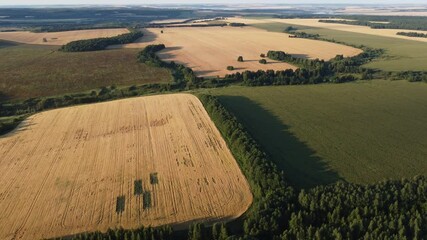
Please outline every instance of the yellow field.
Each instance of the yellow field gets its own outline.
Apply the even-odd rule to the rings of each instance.
[[[234,219],[245,212],[252,202],[252,196],[247,182],[221,136],[198,99],[190,94],[167,95],[143,97],[49,111],[33,115],[14,132],[0,138],[0,239],[35,239],[55,237],[86,231],[102,230],[118,227],[133,228],[143,225],[173,224],[177,227],[183,227],[195,220],[213,221]],[[151,192],[151,207],[143,208],[143,196],[133,194],[136,180],[142,180],[142,190]],[[120,214],[115,211],[118,196],[125,196],[124,211]],[[158,183],[152,184],[150,178],[157,173]]]
[[[319,19],[265,19],[253,19],[235,18],[228,21],[236,21],[248,24],[266,23],[273,22],[278,22],[282,23],[300,25],[314,27],[330,29],[342,31],[352,32],[366,34],[388,37],[398,38],[403,39],[416,41],[427,42],[427,38],[418,38],[399,35],[396,35],[397,32],[414,32],[423,33],[427,34],[427,31],[412,30],[396,29],[373,29],[367,26],[361,26],[345,24],[333,23],[327,23],[319,22]]]
[[[126,29],[122,28],[120,29],[105,29],[83,30],[71,31],[55,32],[51,32],[35,33],[26,31],[10,32],[0,32],[0,39],[10,41],[28,44],[49,45],[62,45],[68,43],[72,41],[95,38],[104,37],[110,37],[130,32]]]
[[[255,71],[272,69],[276,70],[295,69],[296,67],[286,63],[273,61],[269,60],[269,64],[264,65],[258,62],[262,53],[266,54],[270,50],[281,50],[296,56],[314,59],[316,58],[328,60],[334,57],[338,54],[342,54],[346,56],[351,56],[359,54],[362,50],[346,46],[328,42],[305,39],[288,38],[288,34],[271,32],[251,27],[240,28],[236,27],[190,27],[186,28],[149,29],[145,31],[145,35],[140,42],[125,45],[124,47],[137,48],[142,48],[149,44],[162,43],[168,48],[158,54],[164,61],[174,61],[185,65],[191,68],[200,76],[223,76],[234,71],[226,70],[227,66],[234,66],[238,72],[249,70]],[[242,55],[246,62],[238,62],[237,58]],[[159,32],[163,30],[163,35]]]

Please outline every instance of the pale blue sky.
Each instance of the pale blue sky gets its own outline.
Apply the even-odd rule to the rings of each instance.
[[[113,4],[117,5],[130,4],[184,4],[210,3],[214,3],[218,4],[225,3],[229,4],[232,3],[244,3],[249,4],[256,3],[265,4],[265,1],[255,0],[231,1],[221,0],[217,1],[213,0],[88,0],[20,0],[0,0],[0,5],[48,5],[71,4]],[[372,4],[423,4],[427,5],[427,0],[361,0],[357,1],[351,0],[285,0],[287,1],[279,0],[271,0],[267,3],[274,4],[299,4],[309,3],[328,4],[332,3],[351,4],[365,4],[363,3]]]

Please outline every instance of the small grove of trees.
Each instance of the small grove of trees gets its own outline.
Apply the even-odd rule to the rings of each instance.
[[[259,62],[261,64],[267,64],[267,60],[265,59],[260,59]]]
[[[242,56],[239,56],[237,60],[239,62],[243,62],[244,60]]]
[[[131,43],[143,36],[143,33],[139,31],[132,31],[132,32],[124,34],[119,35],[114,37],[103,38],[99,38],[83,40],[74,41],[66,44],[62,46],[59,50],[65,52],[77,52],[94,51],[107,49],[106,48],[111,45]]]
[[[427,38],[427,34],[415,32],[399,32],[395,33],[398,35],[409,36],[407,37],[412,37]]]

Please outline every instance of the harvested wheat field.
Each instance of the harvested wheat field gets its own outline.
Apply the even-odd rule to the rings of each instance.
[[[304,39],[289,38],[289,34],[271,32],[251,27],[190,27],[186,28],[149,29],[145,31],[145,35],[139,42],[125,45],[124,47],[138,48],[142,48],[150,44],[163,43],[168,48],[158,54],[164,61],[174,61],[185,65],[191,68],[200,76],[223,76],[230,73],[248,70],[254,71],[271,69],[276,70],[295,69],[297,68],[287,63],[268,60],[269,64],[259,64],[260,54],[265,54],[270,50],[281,50],[299,57],[315,59],[316,58],[328,60],[334,57],[338,54],[342,54],[346,56],[351,56],[359,54],[361,50],[343,45],[327,42]],[[234,66],[235,71],[228,71],[226,66]],[[237,58],[242,55],[245,62],[238,62]]]
[[[143,97],[49,111],[33,115],[14,132],[0,138],[0,222],[0,239],[36,239],[62,236],[86,231],[105,230],[116,227],[133,228],[140,226],[173,224],[177,227],[183,227],[196,220],[213,221],[234,219],[244,213],[252,203],[252,195],[247,182],[234,158],[201,103],[195,96],[187,94],[166,95]]]
[[[427,42],[427,38],[419,38],[397,35],[397,32],[415,32],[427,34],[427,31],[414,30],[394,29],[374,29],[367,26],[350,25],[348,24],[332,23],[318,22],[322,19],[300,19],[296,18],[292,19],[250,19],[238,18],[234,18],[229,21],[237,21],[248,24],[269,23],[279,22],[280,23],[284,23],[292,25],[298,25],[336,30],[343,31],[359,33],[373,35],[403,39],[416,41]],[[353,21],[347,19],[330,19],[333,20],[342,20]]]
[[[46,45],[62,45],[68,43],[72,41],[95,38],[104,37],[111,37],[130,32],[126,29],[122,28],[120,29],[105,29],[83,30],[70,31],[56,32],[49,32],[35,33],[27,31],[7,32],[0,32],[0,39],[10,41],[21,43],[29,44]]]

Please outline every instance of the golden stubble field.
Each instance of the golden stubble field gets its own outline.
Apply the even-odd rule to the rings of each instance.
[[[252,195],[247,182],[226,144],[200,102],[195,96],[187,94],[166,95],[143,97],[49,111],[33,115],[14,132],[0,138],[0,227],[0,239],[36,239],[62,236],[86,231],[105,230],[116,227],[135,228],[141,225],[152,225],[173,224],[177,227],[183,227],[196,220],[213,221],[234,219],[244,213],[252,202]],[[143,195],[135,195],[136,182],[142,182]],[[117,203],[119,197],[124,197],[124,206]]]
[[[328,42],[305,39],[293,38],[289,38],[289,34],[271,32],[251,27],[182,27],[184,28],[146,29],[144,31],[145,35],[139,42],[115,47],[138,48],[142,48],[150,44],[155,44],[164,43],[167,48],[158,54],[164,61],[174,61],[185,65],[193,69],[197,75],[206,77],[211,76],[223,76],[230,73],[248,70],[254,71],[261,70],[275,70],[296,69],[296,67],[286,63],[268,60],[269,64],[260,64],[259,62],[261,53],[265,54],[270,50],[280,50],[299,57],[314,59],[316,58],[328,60],[339,54],[347,56],[352,56],[361,53],[361,50],[343,45]],[[234,66],[236,71],[228,71],[226,66]],[[245,62],[238,62],[237,58],[242,55]]]
[[[379,36],[396,38],[416,41],[427,42],[427,38],[421,38],[404,36],[395,34],[398,32],[415,32],[427,34],[427,31],[414,30],[396,29],[373,29],[367,26],[361,26],[345,24],[335,23],[329,23],[319,22],[320,19],[303,19],[299,18],[285,19],[280,19],[276,18],[272,19],[254,19],[236,18],[232,18],[227,21],[236,22],[240,22],[248,24],[273,23],[277,22],[281,23],[299,25],[313,27],[330,29],[334,30],[366,34]],[[330,19],[333,20],[348,20],[346,19]],[[351,19],[347,21],[352,21]]]
[[[105,29],[83,30],[70,31],[56,32],[49,32],[35,33],[27,31],[5,32],[0,32],[0,39],[15,42],[27,44],[48,45],[62,45],[68,43],[72,41],[104,37],[111,37],[130,32],[125,28],[121,28],[119,29]]]

